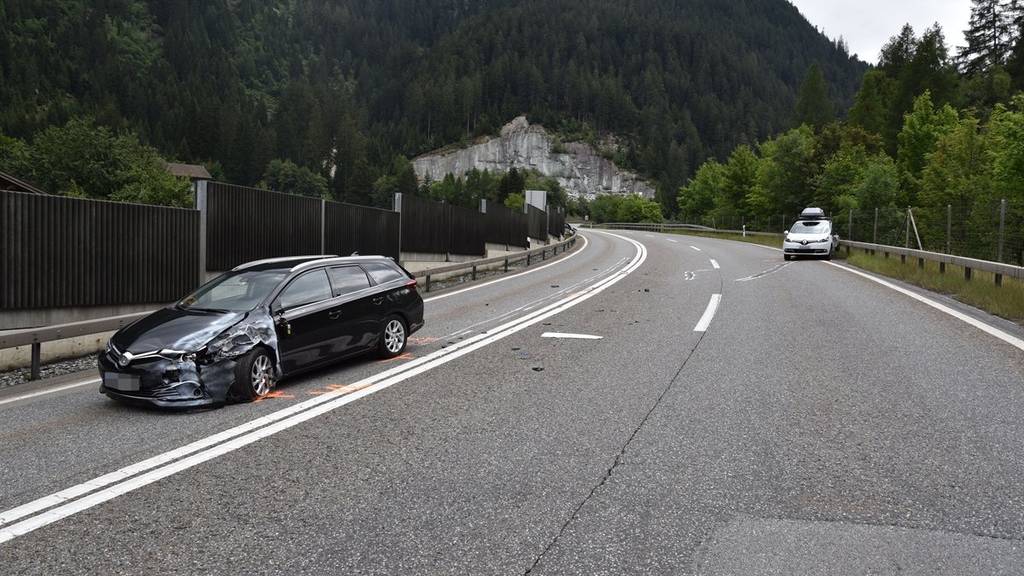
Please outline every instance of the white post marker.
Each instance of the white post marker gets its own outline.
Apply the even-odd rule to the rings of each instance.
[[[721,294],[713,294],[702,317],[700,319],[694,329],[695,332],[706,332],[719,306],[721,299]]]
[[[600,336],[583,334],[561,333],[547,332],[542,334],[542,338],[572,339],[591,340],[599,340],[604,338]]]

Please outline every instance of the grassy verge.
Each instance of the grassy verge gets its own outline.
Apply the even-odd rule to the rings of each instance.
[[[741,234],[737,234],[683,230],[666,230],[666,232],[680,235],[695,236],[720,239],[739,241],[763,245],[775,248],[781,248],[782,242],[781,236],[773,237],[774,236],[749,235],[745,237]]]
[[[904,265],[898,256],[892,255],[887,258],[880,254],[873,255],[854,250],[846,259],[847,263],[869,271],[894,278],[926,289],[945,294],[965,303],[1018,323],[1024,323],[1024,283],[1004,276],[1002,286],[996,286],[994,282],[994,274],[973,270],[972,279],[966,281],[962,267],[947,265],[945,273],[939,273],[939,263],[925,261],[925,268],[919,268],[916,259],[908,258]]]

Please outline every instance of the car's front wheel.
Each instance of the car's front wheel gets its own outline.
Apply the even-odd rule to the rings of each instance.
[[[393,358],[399,356],[405,349],[407,342],[407,328],[403,319],[398,316],[394,315],[389,317],[385,320],[384,329],[379,342],[379,355],[384,358]]]
[[[790,261],[792,258],[792,256],[787,254],[784,254],[784,260],[786,261]]]
[[[232,398],[237,401],[244,402],[251,402],[268,395],[275,385],[275,378],[273,361],[267,350],[263,348],[255,348],[238,360],[235,369],[235,380],[232,390]]]

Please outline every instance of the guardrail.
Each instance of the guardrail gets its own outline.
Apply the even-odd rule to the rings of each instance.
[[[421,271],[413,275],[418,279],[423,277],[425,293],[430,291],[432,282],[432,276],[445,275],[469,270],[472,280],[476,280],[479,268],[503,263],[503,268],[506,273],[510,264],[525,261],[528,267],[538,255],[541,261],[546,260],[549,252],[553,256],[558,254],[560,249],[563,253],[575,245],[578,237],[574,234],[565,240],[555,244],[517,253],[511,255],[472,261]]]
[[[862,249],[866,253],[875,254],[881,251],[886,258],[891,254],[900,256],[902,262],[906,263],[907,258],[917,258],[919,267],[923,269],[925,260],[939,263],[940,273],[945,273],[947,264],[963,267],[965,279],[971,280],[974,269],[994,274],[995,285],[1001,285],[1004,276],[1024,281],[1024,267],[990,261],[976,259],[942,253],[931,252],[907,248],[844,240],[840,240],[840,245],[846,248],[848,255],[852,249]]]
[[[40,376],[41,362],[41,347],[43,343],[69,338],[117,330],[153,312],[152,311],[34,328],[0,332],[0,350],[27,345],[31,345],[30,380],[38,380]],[[510,264],[525,260],[528,267],[538,255],[541,261],[546,260],[549,253],[553,255],[569,250],[576,242],[578,237],[574,235],[559,243],[507,256],[466,262],[450,266],[423,271],[413,276],[425,279],[425,290],[429,292],[431,285],[431,276],[469,270],[475,281],[479,267],[503,263],[506,273]]]
[[[49,326],[11,331],[0,333],[0,349],[4,349],[27,345],[31,345],[30,380],[38,380],[40,375],[41,351],[42,343],[116,330],[147,315],[152,312],[138,313]]]

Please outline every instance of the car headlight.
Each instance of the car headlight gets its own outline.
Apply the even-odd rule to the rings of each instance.
[[[831,243],[831,238],[828,238],[828,237],[819,241],[819,243]]]

